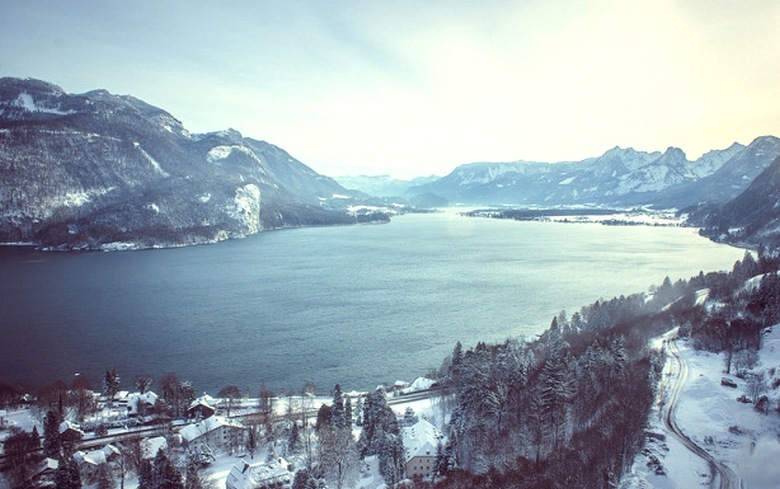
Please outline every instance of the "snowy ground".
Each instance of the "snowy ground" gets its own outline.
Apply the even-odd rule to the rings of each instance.
[[[717,461],[722,462],[736,473],[744,488],[765,489],[780,487],[780,416],[775,408],[780,397],[780,390],[771,388],[772,380],[777,378],[780,365],[780,324],[765,333],[760,357],[761,361],[754,372],[767,372],[770,388],[768,395],[772,402],[769,414],[758,413],[751,404],[738,402],[737,398],[745,393],[745,381],[732,375],[723,374],[724,365],[723,356],[694,350],[688,341],[677,340],[679,354],[687,365],[687,373],[682,380],[676,413],[677,423],[687,437],[703,448]],[[631,474],[626,477],[621,487],[625,489],[648,488],[686,488],[709,487],[713,480],[707,463],[688,449],[669,432],[663,421],[663,403],[659,402],[652,413],[644,452],[636,460]],[[666,402],[671,394],[676,375],[674,362],[668,360],[658,398]],[[737,384],[736,389],[721,385],[721,377],[728,377]]]

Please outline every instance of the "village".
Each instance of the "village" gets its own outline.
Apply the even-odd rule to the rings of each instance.
[[[422,377],[410,384],[400,381],[391,386],[379,386],[375,392],[342,392],[338,384],[329,396],[317,395],[310,386],[297,395],[275,396],[262,386],[258,398],[247,397],[236,388],[223,389],[217,397],[205,393],[193,399],[188,382],[161,384],[161,395],[149,389],[151,382],[136,382],[137,391],[117,390],[118,375],[107,372],[102,393],[74,386],[46,399],[26,394],[0,411],[0,437],[4,450],[0,463],[3,469],[0,488],[35,487],[82,487],[134,489],[249,489],[315,487],[378,489],[406,480],[421,481],[435,479],[446,441],[441,431],[447,420],[446,400],[432,380]]]

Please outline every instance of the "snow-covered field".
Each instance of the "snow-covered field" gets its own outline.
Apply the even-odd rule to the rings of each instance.
[[[687,374],[683,376],[675,415],[678,425],[686,436],[709,453],[716,461],[721,462],[734,472],[744,488],[759,489],[780,488],[780,416],[775,409],[780,398],[780,390],[771,387],[774,380],[780,378],[780,324],[765,332],[760,353],[760,362],[753,372],[766,372],[769,388],[770,409],[767,415],[756,411],[751,403],[740,402],[736,399],[746,393],[746,381],[733,375],[724,375],[724,356],[695,350],[687,340],[677,340],[679,354],[687,365]],[[673,389],[677,366],[670,359],[667,363],[659,395],[659,402],[651,415],[645,450],[636,460],[631,474],[626,477],[621,487],[625,489],[646,488],[690,488],[711,486],[712,477],[708,463],[693,453],[667,430],[663,419],[664,405]],[[736,382],[737,388],[720,385],[723,376]]]

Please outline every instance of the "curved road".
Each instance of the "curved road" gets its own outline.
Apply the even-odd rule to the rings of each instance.
[[[677,366],[673,388],[664,409],[663,418],[666,429],[690,451],[707,463],[713,476],[713,486],[722,489],[741,489],[743,486],[740,479],[733,470],[721,462],[716,460],[704,449],[684,434],[676,422],[675,415],[681,389],[689,376],[689,369],[686,362],[679,353],[673,337],[665,340],[665,350],[671,359]]]

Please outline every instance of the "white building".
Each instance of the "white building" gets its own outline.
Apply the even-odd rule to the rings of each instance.
[[[280,458],[276,462],[268,463],[260,463],[250,464],[245,461],[238,462],[231,470],[226,480],[226,489],[272,489],[287,488],[291,487],[293,479],[293,475],[289,470],[289,465],[284,459]]]
[[[212,416],[197,423],[186,426],[180,430],[183,446],[188,449],[195,452],[210,452],[214,450],[221,450],[229,453],[245,445],[247,440],[247,429],[238,423],[232,422],[220,416]]]
[[[433,424],[421,418],[417,423],[402,429],[403,441],[405,453],[405,461],[407,478],[424,477],[430,476],[436,469],[437,447],[440,443],[444,444],[444,438],[441,432]]]

